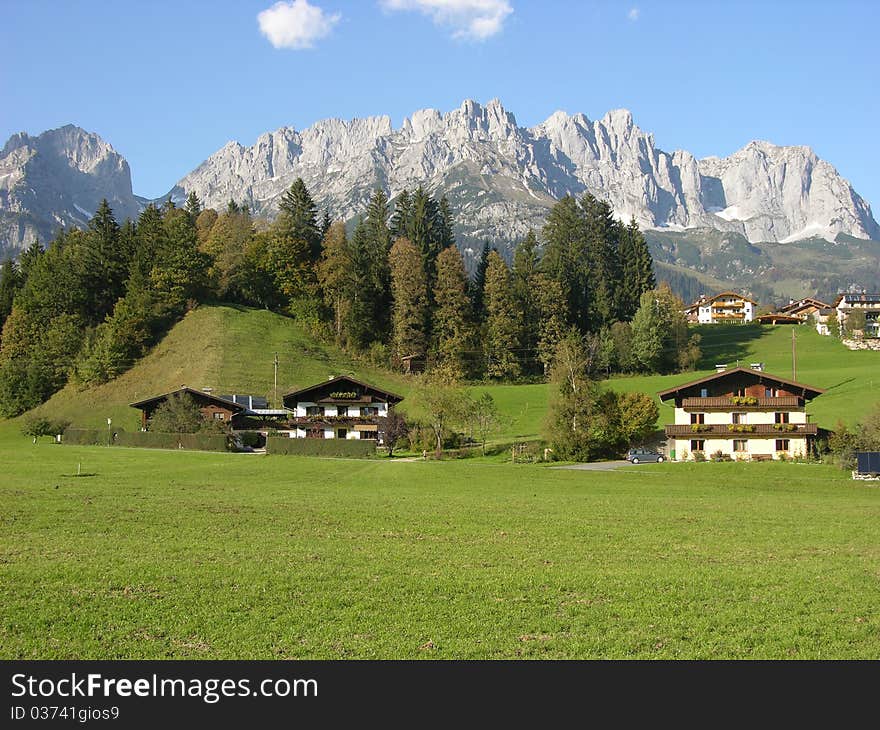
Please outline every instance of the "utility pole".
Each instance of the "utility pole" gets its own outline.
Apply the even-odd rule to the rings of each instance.
[[[797,380],[796,359],[796,337],[794,328],[792,328],[792,379],[796,381]]]
[[[278,409],[277,377],[278,371],[278,355],[277,351],[274,355],[274,386],[273,407]]]

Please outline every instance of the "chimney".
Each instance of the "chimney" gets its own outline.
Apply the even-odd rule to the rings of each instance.
[[[717,373],[723,372],[728,368],[728,364],[716,364],[715,367]]]
[[[764,368],[764,363],[762,362],[757,362],[755,363],[750,363],[750,367],[751,369],[756,371],[763,372]]]
[[[213,388],[211,387],[204,387],[203,386],[202,391],[209,394],[213,391]]]

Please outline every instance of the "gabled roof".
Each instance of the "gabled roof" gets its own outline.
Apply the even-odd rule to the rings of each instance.
[[[800,309],[812,306],[818,309],[828,308],[830,305],[824,301],[811,297],[803,297],[805,298],[786,304],[779,308],[779,312],[784,313],[794,312]]]
[[[661,401],[669,400],[681,391],[709,382],[721,379],[736,373],[741,373],[756,376],[757,382],[775,382],[793,387],[804,391],[804,397],[812,398],[825,392],[825,390],[771,374],[766,372],[743,367],[738,367],[726,370],[658,392]]]
[[[369,384],[349,376],[341,375],[315,384],[307,387],[291,391],[287,393],[283,396],[284,400],[293,398],[333,384],[342,383],[349,383],[353,385],[372,392],[387,401],[399,402],[403,400],[403,397],[375,386]]]
[[[165,400],[173,395],[186,393],[194,397],[200,398],[237,412],[241,412],[247,410],[245,406],[233,402],[213,395],[207,392],[184,386],[176,390],[146,399],[130,404],[131,407],[143,410],[151,405]]]
[[[757,306],[757,302],[744,294],[730,290],[727,290],[711,296],[706,295],[702,296],[696,301],[685,308],[685,312],[696,308],[700,306],[704,306],[713,301],[722,297],[729,296],[736,297],[744,301],[748,301]]]

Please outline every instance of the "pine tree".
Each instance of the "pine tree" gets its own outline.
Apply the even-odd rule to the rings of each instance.
[[[285,237],[298,241],[303,241],[310,256],[311,261],[316,262],[320,257],[322,240],[317,219],[317,208],[302,178],[298,178],[284,194],[279,205],[280,212],[276,224],[276,229]]]
[[[325,208],[323,215],[322,220],[319,226],[319,232],[323,242],[333,222],[330,214],[329,209]]]
[[[662,320],[659,309],[659,304],[653,291],[644,293],[640,299],[640,306],[632,321],[632,332],[631,349],[633,361],[640,370],[651,372],[657,372],[660,367],[663,354]]]
[[[143,278],[148,277],[154,263],[158,256],[167,246],[167,237],[162,214],[153,204],[148,204],[139,216],[136,226],[136,249],[130,267],[130,273],[136,272]]]
[[[3,324],[11,312],[15,296],[22,284],[23,279],[18,266],[12,258],[7,258],[0,271],[0,333],[2,333]]]
[[[125,252],[120,244],[120,228],[106,199],[103,199],[88,226],[87,243],[80,258],[78,269],[90,301],[90,317],[95,324],[101,321],[111,312],[116,301],[124,292],[124,283],[128,273],[128,260]]]
[[[621,287],[621,271],[619,256],[619,225],[615,222],[611,206],[588,193],[583,196],[580,204],[587,256],[585,273],[590,298],[585,331],[596,332],[603,326],[608,326],[619,318],[619,294]]]
[[[351,310],[351,301],[354,289],[352,254],[346,237],[345,226],[342,222],[331,223],[323,243],[321,259],[317,270],[318,278],[326,303],[333,313],[334,323],[334,332],[337,344],[341,346],[345,345],[348,339],[347,326]]]
[[[437,368],[450,380],[457,381],[469,375],[468,363],[472,361],[470,350],[475,346],[472,326],[470,320],[470,303],[467,293],[467,275],[461,255],[456,246],[450,246],[441,251],[437,259],[437,279],[434,291],[434,300],[436,304],[433,319],[433,334],[436,342]]]
[[[525,239],[517,246],[514,256],[512,271],[512,287],[519,320],[518,342],[523,355],[520,360],[530,363],[537,363],[535,356],[539,337],[540,317],[535,290],[535,285],[538,268],[537,241],[534,231],[530,230]]]
[[[437,205],[433,198],[420,185],[412,196],[410,215],[407,227],[406,234],[410,241],[420,250],[429,288],[433,288],[436,272],[436,259],[440,249],[440,229]]]
[[[369,225],[362,217],[356,223],[350,243],[350,250],[352,273],[352,293],[348,343],[357,350],[365,350],[373,341],[385,339],[376,330],[374,318],[380,315],[377,302],[379,295],[373,282],[373,265]],[[389,313],[381,312],[386,320]]]
[[[627,227],[621,230],[620,241],[620,255],[622,274],[622,279],[620,303],[620,319],[627,320],[632,318],[638,308],[641,295],[645,292],[655,288],[656,284],[653,269],[653,261],[644,237],[640,231],[634,216]]]
[[[393,298],[394,302],[392,314],[392,348],[394,357],[399,361],[405,357],[413,356],[423,360],[427,352],[428,332],[428,289],[420,251],[407,238],[398,238],[392,247],[389,256]]]
[[[201,202],[195,192],[191,191],[187,197],[184,209],[191,218],[194,224],[197,220],[202,210]]]
[[[472,308],[478,321],[485,319],[484,304],[484,294],[488,261],[491,249],[488,241],[485,240],[480,259],[475,270],[475,274],[470,287],[470,295],[472,303]]]
[[[518,377],[522,372],[516,355],[518,328],[518,318],[512,290],[509,270],[498,252],[493,250],[489,255],[486,272],[485,293],[486,324],[485,345],[487,360],[486,374],[491,378],[508,379]]]
[[[373,341],[385,341],[390,332],[391,322],[391,281],[388,257],[392,241],[391,233],[388,226],[389,214],[388,199],[383,190],[376,189],[370,199],[367,210],[365,222],[367,234],[367,251],[369,259],[369,295],[372,315],[371,319],[374,330]]]
[[[454,232],[454,219],[450,209],[448,198],[444,194],[440,200],[438,208],[438,236],[439,248],[441,251],[446,248],[456,244]]]
[[[536,348],[537,359],[543,366],[544,375],[549,374],[559,342],[565,337],[568,326],[564,316],[563,293],[559,281],[543,273],[538,273],[532,279],[532,287],[537,313],[538,330]]]
[[[30,271],[36,262],[40,259],[44,252],[40,242],[35,240],[19,257],[19,268],[23,285],[27,279]]]
[[[200,249],[211,257],[211,264],[209,272],[212,286],[218,298],[224,301],[242,301],[243,291],[247,284],[247,279],[252,273],[246,264],[247,251],[254,234],[254,224],[248,212],[240,210],[236,213],[225,213],[216,218],[206,238],[202,241],[197,218],[196,223],[196,233]]]
[[[393,238],[406,237],[409,229],[412,203],[410,194],[406,188],[399,195],[395,202],[394,213],[391,220],[390,229]]]
[[[541,263],[542,272],[559,283],[563,298],[559,303],[563,319],[568,323],[576,325],[581,332],[588,332],[590,295],[589,276],[589,258],[584,239],[583,224],[580,211],[574,198],[567,196],[556,203],[549,213],[543,231],[545,250]]]

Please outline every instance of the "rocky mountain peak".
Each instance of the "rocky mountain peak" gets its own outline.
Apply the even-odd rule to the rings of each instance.
[[[565,195],[581,196],[586,190],[609,201],[619,218],[634,216],[643,228],[663,230],[706,228],[743,235],[750,241],[785,241],[818,234],[832,241],[842,232],[859,238],[880,238],[880,231],[868,205],[836,170],[807,147],[782,147],[757,139],[726,158],[710,157],[699,160],[683,149],[669,153],[657,147],[653,136],[638,127],[628,109],[613,109],[594,122],[582,113],[555,112],[533,128],[518,127],[515,116],[496,98],[483,105],[470,98],[446,114],[430,108],[413,112],[396,131],[388,116],[322,120],[301,131],[286,126],[260,136],[251,147],[230,141],[177,183],[168,195],[178,202],[194,191],[208,207],[223,208],[230,198],[249,205],[255,215],[273,218],[281,196],[297,177],[302,177],[319,206],[347,221],[363,213],[374,187],[382,187],[390,198],[419,185],[449,198],[463,245],[479,248],[485,238],[509,245],[525,236],[529,228],[540,229],[553,202]],[[0,154],[0,244],[17,249],[38,234],[45,241],[60,224],[82,224],[105,195],[120,218],[138,213],[138,200],[132,196],[127,163],[102,139],[70,125],[35,137],[14,134]]]

